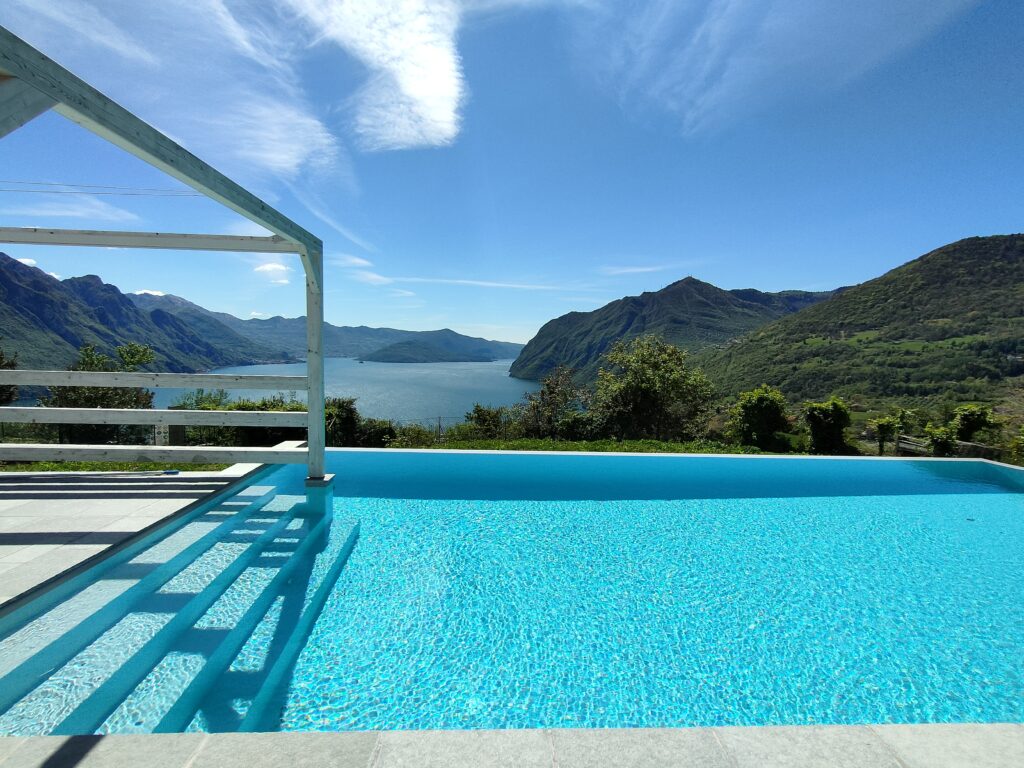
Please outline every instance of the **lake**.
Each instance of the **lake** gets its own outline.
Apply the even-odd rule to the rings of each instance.
[[[477,401],[490,406],[509,405],[520,401],[525,393],[539,390],[540,383],[508,377],[511,360],[477,363],[361,363],[351,358],[326,358],[325,363],[325,388],[327,397],[353,397],[362,416],[403,421],[436,422],[439,417],[446,423],[460,422]],[[282,375],[305,375],[306,363],[241,366],[217,369],[210,373]],[[156,389],[155,407],[165,408],[177,401],[186,390]],[[264,397],[273,392],[232,390],[234,397]],[[305,393],[296,393],[297,399],[305,399]]]

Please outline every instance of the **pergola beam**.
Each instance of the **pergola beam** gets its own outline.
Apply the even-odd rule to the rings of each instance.
[[[297,244],[279,236],[268,237],[200,234],[86,230],[0,227],[0,243],[128,248],[270,253],[299,253],[301,249]]]
[[[0,70],[0,139],[54,106],[56,102],[36,89],[11,76]]]
[[[0,68],[56,102],[54,109],[69,119],[272,232],[300,246],[308,277],[316,275],[307,253],[311,250],[322,252],[322,242],[311,233],[79,78],[0,25]],[[322,281],[316,277],[314,290],[322,291]]]

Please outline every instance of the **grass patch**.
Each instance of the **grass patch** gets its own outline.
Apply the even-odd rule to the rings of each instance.
[[[0,462],[0,472],[86,472],[90,471],[113,472],[155,472],[167,470],[192,471],[219,471],[226,468],[231,464],[154,463],[150,462],[100,462],[74,461],[52,462]]]
[[[523,451],[625,452],[646,453],[703,453],[752,454],[760,452],[756,447],[730,445],[708,440],[700,440],[685,442],[668,442],[652,440],[634,440],[620,441],[610,440],[588,441],[572,441],[548,439],[479,439],[475,440],[462,440],[439,443],[424,447],[444,449]]]

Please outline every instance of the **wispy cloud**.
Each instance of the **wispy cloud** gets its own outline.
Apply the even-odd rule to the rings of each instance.
[[[255,311],[251,311],[249,314],[250,317],[253,318],[261,319],[269,317],[269,313]]]
[[[19,258],[15,260],[27,266],[33,267],[37,267],[37,261],[33,259],[29,258]]]
[[[47,272],[46,274],[57,280],[61,280],[62,276],[57,273],[53,272]]]
[[[368,267],[372,266],[372,262],[364,258],[358,256],[347,254],[341,254],[330,258],[330,263],[344,267]]]
[[[372,285],[384,285],[393,283],[395,279],[384,276],[369,270],[358,269],[352,270],[349,274],[355,281]]]
[[[6,215],[44,218],[77,218],[111,222],[125,222],[139,220],[138,216],[130,211],[118,207],[87,194],[63,195],[59,200],[44,200],[21,205],[7,206],[0,212]]]
[[[165,292],[157,290],[151,289],[142,289],[132,292],[136,295],[149,295],[158,297],[167,295]]]
[[[738,117],[786,100],[843,86],[906,51],[980,0],[864,0],[855,3],[844,0],[773,0],[759,3],[734,0],[654,0],[641,5],[607,2],[581,20],[584,55],[602,79],[617,89],[624,102],[645,101],[677,114],[686,133],[716,129]]]
[[[34,14],[76,36],[85,34],[96,44],[136,64],[154,65],[158,61],[152,52],[137,42],[106,15],[91,3],[80,0],[64,0],[60,2],[29,0],[8,0],[10,12],[19,18],[18,14]]]
[[[397,288],[390,291],[390,295],[393,297],[404,298],[417,296],[415,292],[404,289],[399,289]]]
[[[599,273],[610,276],[649,273],[664,271],[670,268],[668,265],[654,265],[652,266],[603,266],[598,269]]]

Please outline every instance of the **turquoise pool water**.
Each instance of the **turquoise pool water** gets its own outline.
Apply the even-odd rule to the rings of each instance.
[[[202,509],[0,620],[0,734],[179,731],[689,726],[888,722],[1023,721],[1024,712],[1024,472],[983,462],[719,457],[494,454],[336,451],[328,462],[338,476],[333,496],[304,490],[301,467],[280,468],[256,479],[248,490]]]

